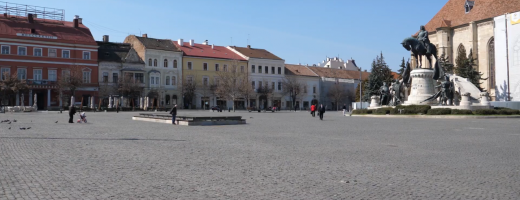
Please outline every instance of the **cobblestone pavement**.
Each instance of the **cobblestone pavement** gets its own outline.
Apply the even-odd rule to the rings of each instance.
[[[67,124],[67,113],[0,114],[0,121],[10,119],[18,122],[0,123],[0,200],[9,199],[520,199],[520,119],[402,119],[341,117],[338,112],[326,112],[324,121],[312,117],[306,112],[254,113],[240,112],[235,113],[191,112],[180,110],[178,114],[203,115],[241,115],[247,119],[247,125],[191,127],[130,120],[135,113],[87,113],[88,124]],[[19,127],[32,127],[21,131]]]

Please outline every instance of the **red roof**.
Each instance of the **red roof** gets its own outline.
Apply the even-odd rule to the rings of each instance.
[[[189,42],[184,42],[184,46],[179,46],[178,42],[174,41],[173,43],[182,50],[185,56],[202,57],[216,58],[223,59],[231,59],[244,61],[247,60],[227,48],[223,46],[218,46],[214,45],[212,49],[212,45],[198,44],[196,43],[192,46],[189,45]]]
[[[83,24],[79,24],[78,28],[73,28],[73,22],[61,21],[45,19],[45,20],[36,18],[33,23],[29,23],[27,17],[14,16],[10,16],[6,17],[2,15],[0,18],[0,33],[1,37],[22,38],[27,39],[30,37],[17,36],[18,33],[31,34],[31,30],[31,29],[35,29],[35,33],[32,34],[46,36],[54,36],[58,39],[53,39],[37,38],[33,37],[32,40],[50,41],[63,40],[70,41],[73,43],[80,43],[93,45],[97,45],[89,29]]]

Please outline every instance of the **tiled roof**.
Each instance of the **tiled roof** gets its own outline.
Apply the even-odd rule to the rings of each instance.
[[[245,56],[252,58],[270,59],[275,60],[284,60],[282,59],[268,51],[264,49],[260,49],[247,47],[241,47],[231,46],[231,47]]]
[[[394,79],[398,79],[399,78],[399,74],[395,72],[391,72],[391,74],[393,78]]]
[[[119,62],[124,61],[128,54],[131,49],[132,49],[131,44],[125,43],[109,43],[111,42],[106,43],[101,41],[97,41],[98,46],[99,44],[98,53],[98,60],[101,61],[112,61]]]
[[[144,37],[134,36],[146,47],[144,48],[151,49],[169,51],[175,51],[180,52],[181,50],[175,45],[174,45],[172,41],[168,39],[159,39]]]
[[[14,37],[19,33],[31,34],[31,29],[36,29],[34,34],[46,36],[54,36],[58,39],[53,39],[33,38],[39,40],[52,41],[61,40],[65,40],[77,43],[96,45],[95,41],[89,29],[83,24],[79,24],[78,28],[73,28],[73,22],[52,20],[46,19],[45,20],[37,18],[34,19],[34,23],[29,23],[27,17],[13,16],[7,16],[7,19],[4,15],[0,15],[0,35],[8,35]]]
[[[285,75],[292,75],[303,76],[307,76],[318,77],[318,75],[311,70],[306,66],[301,65],[285,64]]]
[[[185,56],[202,57],[216,58],[225,59],[231,59],[244,61],[247,59],[245,59],[231,50],[223,46],[218,46],[214,45],[212,49],[211,45],[200,44],[194,43],[193,47],[189,45],[189,42],[184,42],[184,46],[179,46],[178,42],[174,41],[173,43],[179,48],[182,50]]]
[[[475,0],[473,8],[471,9],[469,13],[466,13],[465,8],[466,0],[449,0],[444,6],[425,26],[427,31],[432,32],[441,27],[453,27],[469,23],[469,22],[482,20],[492,18],[506,13],[510,13],[520,11],[520,0]]]
[[[354,79],[359,80],[360,75],[359,73],[361,72],[357,71],[348,70],[340,69],[329,68],[319,67],[307,67],[310,69],[320,77],[335,78],[350,79]],[[369,72],[365,72],[363,71],[361,75],[363,80],[367,79],[370,74]]]

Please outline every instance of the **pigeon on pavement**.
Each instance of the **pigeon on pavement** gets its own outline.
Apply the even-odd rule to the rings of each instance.
[[[58,123],[58,121],[54,122],[57,123]]]
[[[14,119],[13,122],[17,122],[18,121]]]

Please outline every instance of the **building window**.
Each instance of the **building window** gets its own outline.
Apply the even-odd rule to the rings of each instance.
[[[217,85],[218,86],[220,82],[218,78],[219,77],[214,77],[214,81],[215,85]]]
[[[155,77],[156,81],[156,85],[160,85],[160,78],[159,77]]]
[[[10,75],[10,68],[2,68],[1,70],[1,74],[2,80],[6,80]]]
[[[275,89],[275,82],[272,82],[272,87],[271,87],[274,92]]]
[[[193,80],[193,77],[191,76],[189,76],[185,79],[187,79],[187,83],[190,83],[191,84]]]
[[[91,59],[90,54],[90,52],[83,52],[83,59],[86,60],[90,60]]]
[[[177,61],[178,60],[174,59],[173,64],[173,68],[177,68]]]
[[[172,83],[171,81],[172,85],[176,85],[176,77],[174,76],[170,77],[172,78]]]
[[[118,81],[118,73],[113,73],[113,83],[117,83]]]
[[[255,82],[256,81],[252,81],[252,89],[256,89]]]
[[[153,62],[154,67],[157,67],[158,63],[157,59],[154,59],[154,64]]]
[[[135,73],[135,81],[137,81],[137,83],[144,83],[144,74],[142,73]]]
[[[4,45],[2,45],[1,48],[1,54],[10,54],[10,46]]]
[[[278,90],[281,91],[282,89],[282,83],[280,82],[278,82]]]
[[[34,69],[33,72],[33,79],[36,80],[42,80],[42,69]]]
[[[192,70],[192,62],[188,62],[187,65],[188,70]]]
[[[494,38],[491,38],[488,44],[488,63],[489,67],[488,72],[489,70],[489,89],[493,89],[494,87],[496,90],[495,72],[495,55],[494,50],[495,52],[494,43]],[[498,91],[495,91],[495,92],[496,93]]]
[[[152,66],[152,59],[149,59],[148,62],[149,66]]]
[[[67,80],[71,79],[70,78],[70,70],[62,70],[62,77]]]
[[[62,58],[70,58],[70,51],[68,50],[62,50]]]
[[[259,85],[258,83],[259,86],[259,90],[262,86],[262,81],[259,81]]]
[[[203,63],[203,69],[204,71],[208,71],[208,64],[207,63]]]
[[[28,71],[24,68],[20,68],[18,69],[17,70],[17,76],[19,80],[25,80],[26,78],[26,73],[27,75],[26,71]]]
[[[306,95],[307,91],[307,86],[304,86],[303,89],[303,90]]]
[[[50,57],[56,57],[57,55],[57,50],[55,49],[49,49],[48,52],[49,50],[48,55]]]
[[[57,70],[48,70],[48,80],[51,81],[56,81],[57,79]]]
[[[265,66],[265,71],[264,72],[265,74],[269,74],[269,67],[267,66]]]
[[[164,66],[164,67],[168,67],[168,60],[166,59],[164,59],[164,64],[163,62]]]
[[[170,76],[166,76],[165,81],[165,85],[170,85]]]
[[[33,51],[33,56],[42,56],[42,49],[40,48],[34,48]]]
[[[258,73],[262,73],[262,66],[258,66]]]
[[[170,105],[170,95],[166,95],[165,97],[165,101],[166,105]]]
[[[24,56],[27,55],[27,48],[25,47],[18,47],[18,55]]]
[[[271,74],[275,74],[275,67],[271,67]]]
[[[313,86],[313,93],[316,94],[316,86]]]
[[[251,72],[254,73],[255,73],[256,67],[255,69],[255,65],[252,65]]]
[[[83,71],[83,83],[90,83],[91,81],[91,71]]]
[[[219,71],[219,64],[215,64],[215,71]]]
[[[281,69],[283,68],[279,67],[278,68],[278,74],[281,74]]]
[[[245,69],[245,67],[243,66],[240,67],[240,72],[243,73],[244,73]]]
[[[208,86],[208,83],[209,81],[207,77],[204,77],[203,80],[203,84],[204,86]]]
[[[108,83],[108,72],[103,72],[103,81],[104,83]]]
[[[227,66],[228,67],[227,65],[223,65],[223,71],[225,72],[229,71],[228,70]]]

